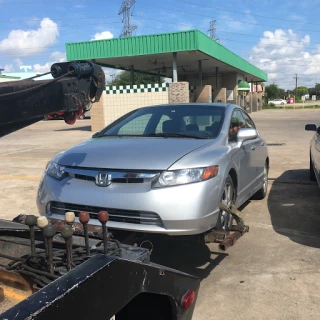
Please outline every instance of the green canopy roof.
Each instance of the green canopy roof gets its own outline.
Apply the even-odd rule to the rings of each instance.
[[[178,72],[179,76],[194,73],[198,71],[198,61],[202,59],[203,74],[213,74],[218,66],[219,72],[226,73],[237,72],[242,74],[249,81],[261,81],[263,82],[268,80],[267,74],[250,63],[232,52],[225,47],[198,30],[191,30],[186,31],[119,38],[72,43],[66,43],[66,53],[68,61],[75,60],[91,60],[103,66],[126,70],[130,70],[131,66],[137,71],[155,74],[161,73],[161,75],[171,77],[172,73],[172,53],[177,51],[178,67]]]

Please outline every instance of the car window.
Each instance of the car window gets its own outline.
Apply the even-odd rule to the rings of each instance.
[[[190,116],[183,117],[183,120],[186,125],[187,130],[196,130],[205,131],[207,126],[208,127],[211,126],[213,122],[212,119],[212,117],[209,113],[208,115]]]
[[[151,117],[151,114],[144,114],[128,122],[121,127],[120,128],[118,132],[119,135],[141,135],[144,133],[145,129],[146,128]]]
[[[255,129],[256,128],[254,123],[252,119],[244,112],[242,110],[242,114],[245,122],[245,128],[251,128]]]
[[[162,115],[160,119],[156,128],[155,133],[163,133],[163,123],[168,120],[172,120],[171,119],[168,115]]]
[[[231,141],[235,141],[237,138],[237,134],[240,128],[245,128],[245,121],[242,115],[242,114],[241,110],[237,109],[233,111],[230,124],[229,133],[229,138]]]
[[[180,105],[175,105],[155,106],[138,109],[124,116],[100,131],[98,136],[132,135],[145,136],[150,136],[160,134],[172,135],[177,138],[177,135],[210,138],[216,137],[220,132],[224,120],[224,116],[226,108],[209,105],[200,106],[191,104],[185,105]]]

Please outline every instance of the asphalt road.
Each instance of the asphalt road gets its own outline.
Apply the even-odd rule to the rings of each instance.
[[[225,253],[219,253],[217,243],[207,246],[191,244],[179,241],[166,243],[154,251],[154,260],[171,267],[197,275],[202,279],[199,295],[193,319],[197,320],[210,319],[273,319],[319,319],[320,310],[319,299],[320,286],[319,275],[320,257],[319,253],[320,241],[320,191],[316,184],[308,181],[308,148],[312,133],[304,131],[304,124],[309,123],[320,122],[320,110],[266,110],[252,115],[260,132],[269,144],[270,160],[271,165],[268,197],[262,201],[250,201],[242,209],[246,223],[250,226],[250,232],[240,239],[237,244]],[[0,139],[0,201],[1,205],[0,218],[11,219],[21,213],[27,214],[36,212],[35,200],[38,183],[47,162],[55,154],[91,136],[89,124],[91,120],[84,120],[71,127],[65,125],[63,121],[54,121],[40,122],[29,127]]]

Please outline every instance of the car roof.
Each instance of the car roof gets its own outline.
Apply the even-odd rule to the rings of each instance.
[[[146,106],[139,108],[135,109],[138,110],[148,108],[155,108],[159,107],[164,108],[171,108],[173,107],[178,108],[188,106],[196,106],[213,107],[217,107],[221,108],[226,109],[231,106],[235,107],[239,107],[236,105],[235,105],[227,103],[197,103],[191,102],[189,103],[184,103],[170,104],[166,104],[154,105]]]

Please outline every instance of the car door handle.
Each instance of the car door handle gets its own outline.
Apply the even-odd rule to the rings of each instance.
[[[256,149],[255,146],[251,146],[251,150],[255,150]]]

